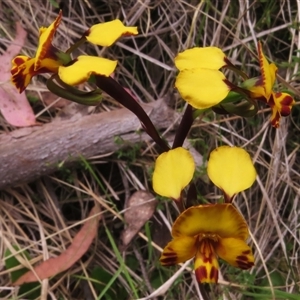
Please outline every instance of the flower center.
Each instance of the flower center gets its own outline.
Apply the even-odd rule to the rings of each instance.
[[[198,235],[197,240],[197,250],[195,258],[195,271],[196,277],[199,282],[218,282],[218,267],[219,269],[217,258],[215,251],[215,245],[219,239],[218,235],[209,233],[210,234],[202,234]]]
[[[219,241],[219,236],[217,234],[211,233],[200,233],[198,236],[198,241],[201,242],[203,240],[209,240],[213,242],[217,242]],[[213,244],[215,243],[211,243]]]
[[[197,247],[199,253],[201,253],[203,257],[204,261],[206,261],[210,263],[212,263],[212,259],[216,256],[215,253],[215,249],[214,251],[215,246],[218,242],[220,238],[217,234],[211,233],[200,233],[197,237],[196,247]]]

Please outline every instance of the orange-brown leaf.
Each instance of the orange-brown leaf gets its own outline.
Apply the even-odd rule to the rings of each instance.
[[[49,259],[36,266],[33,271],[31,270],[26,273],[13,283],[14,286],[19,285],[30,282],[33,282],[45,279],[56,275],[68,269],[82,257],[89,248],[93,240],[97,233],[98,225],[100,219],[100,215],[94,217],[87,220],[79,231],[74,238],[71,245],[62,253],[58,256],[54,258]],[[95,205],[88,216],[90,217],[100,212],[99,205]]]

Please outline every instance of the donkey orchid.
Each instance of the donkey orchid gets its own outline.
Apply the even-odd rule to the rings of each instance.
[[[260,66],[261,76],[257,78],[251,79],[243,84],[250,92],[251,98],[260,100],[264,102],[271,107],[272,112],[271,119],[271,123],[273,127],[278,128],[280,123],[281,116],[287,116],[290,114],[292,106],[295,104],[293,97],[287,93],[275,92],[272,89],[275,82],[277,69],[276,65],[273,63],[269,63],[263,53],[261,44],[259,41],[258,46],[258,53]]]
[[[214,205],[202,205],[190,207],[181,214],[179,216],[174,223],[172,229],[172,235],[173,239],[164,249],[160,259],[161,264],[167,266],[184,262],[194,257],[195,259],[194,266],[196,278],[200,283],[218,283],[218,268],[219,270],[218,257],[219,257],[234,266],[243,269],[250,269],[254,264],[254,258],[251,249],[245,242],[249,234],[247,225],[244,219],[232,204],[216,204]]]
[[[178,54],[175,58],[175,65],[180,71],[176,79],[175,85],[183,99],[196,109],[202,109],[209,108],[221,102],[228,94],[231,88],[226,82],[226,79],[224,75],[219,69],[226,66],[226,56],[218,47],[196,47],[184,51]]]
[[[225,201],[230,203],[193,206],[182,212],[175,222],[172,228],[172,235],[173,239],[164,249],[160,260],[163,265],[171,265],[180,263],[195,257],[195,274],[199,282],[218,282],[218,257],[239,268],[247,269],[253,266],[254,260],[251,249],[245,242],[248,237],[248,228],[244,219],[234,207],[231,202],[236,194],[250,187],[255,180],[256,172],[250,157],[246,151],[237,147],[221,146],[212,151],[208,163],[207,170],[209,178],[224,192]],[[162,153],[156,160],[153,177],[153,187],[156,193],[177,200],[181,199],[181,191],[191,182],[195,169],[195,163],[189,151],[181,147]]]
[[[116,67],[118,61],[115,61],[99,57],[81,55],[73,60],[68,52],[64,53],[52,45],[53,38],[62,18],[62,11],[49,27],[44,27],[40,28],[39,37],[39,43],[35,57],[18,56],[13,59],[11,72],[12,76],[11,81],[16,86],[20,93],[26,89],[32,77],[42,73],[57,73],[62,81],[69,85],[75,85],[87,81],[92,74],[108,76],[112,74]],[[109,46],[114,43],[117,39],[123,35],[134,35],[138,33],[136,27],[130,27],[124,26],[120,20],[116,20],[109,22],[92,26],[84,35],[83,39],[95,44],[102,46]]]

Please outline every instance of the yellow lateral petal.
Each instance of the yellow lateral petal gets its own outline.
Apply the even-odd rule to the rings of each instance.
[[[215,252],[213,246],[209,240],[202,240],[200,243],[199,248],[196,254],[194,268],[197,281],[201,283],[217,283],[218,281],[218,272],[219,266]]]
[[[114,61],[99,57],[87,56],[78,56],[75,62],[71,65],[66,67],[60,65],[58,73],[61,80],[70,85],[77,85],[86,81],[87,81],[92,74],[108,76],[112,74],[116,67],[118,61]]]
[[[217,70],[226,65],[225,60],[225,55],[220,48],[214,47],[197,47],[190,49],[186,50],[178,54],[175,58],[175,64],[177,68],[181,71],[185,69],[205,68],[208,69]]]
[[[195,167],[194,159],[193,158],[189,151],[179,146],[178,148],[170,150],[161,154],[156,160],[155,165],[153,176],[153,188],[156,193],[162,196],[169,197],[175,199],[175,200],[180,198],[181,191],[187,186],[192,179],[194,173]]]
[[[202,205],[190,207],[182,213],[179,216],[174,223],[172,229],[172,235],[175,239],[180,236],[193,236],[201,234],[202,236],[206,234],[210,235],[215,235],[222,238],[233,237],[245,240],[249,236],[248,227],[243,217],[232,204],[211,204],[209,205]]]
[[[247,269],[251,268],[254,264],[254,256],[253,256],[251,248],[243,241],[239,239],[231,238],[223,238],[225,239],[220,239],[220,240],[215,247],[216,252],[218,256],[233,266],[243,269]]]
[[[162,265],[172,265],[184,262],[190,259],[195,256],[196,250],[196,239],[193,237],[187,237],[183,236],[175,239],[168,243],[166,247],[164,249],[160,258],[160,261]]]
[[[216,70],[204,69],[199,69],[194,69],[184,70],[179,73],[176,79],[175,85],[183,99],[189,103],[192,107],[199,109],[203,109],[211,107],[220,103],[228,94],[231,88],[223,81],[226,79],[222,72]]]
[[[137,27],[132,27],[124,26],[122,22],[117,19],[112,21],[104,23],[97,24],[91,27],[86,38],[88,41],[94,44],[102,46],[110,46],[118,39],[122,36],[127,35],[137,35],[138,33]]]
[[[250,187],[254,183],[256,176],[256,172],[254,167],[250,156],[244,149],[237,147],[222,146],[217,148],[211,152],[208,163],[207,167],[207,171],[208,175],[212,182],[224,192],[229,200],[237,193],[242,191]]]
[[[35,71],[42,67],[42,62],[48,55],[49,57],[49,52],[52,47],[52,41],[55,33],[60,23],[62,16],[62,11],[60,11],[59,14],[53,23],[47,28],[42,27],[40,30],[39,44],[36,53],[35,58],[36,56],[35,67]]]

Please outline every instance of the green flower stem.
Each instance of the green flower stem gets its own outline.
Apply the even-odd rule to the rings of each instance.
[[[108,77],[99,75],[95,75],[96,83],[97,86],[108,94],[125,107],[135,114],[141,122],[142,125],[147,134],[149,135],[158,146],[160,146],[162,151],[165,152],[169,150],[169,146],[167,144],[160,136],[152,122],[149,117],[143,109],[133,97],[116,81],[112,77]]]
[[[249,78],[246,73],[245,73],[239,69],[227,59],[225,59],[226,64],[226,68],[230,70],[231,70],[239,75],[245,80],[247,80]]]
[[[65,65],[69,64],[72,60],[71,56],[70,55],[70,54],[63,52],[58,50],[56,53],[56,55],[58,58],[60,62],[62,62],[63,65]]]
[[[87,96],[98,93],[99,94],[101,94],[101,90],[99,89],[98,89],[88,92],[83,91],[76,88],[67,84],[61,80],[57,74],[54,74],[53,77],[57,83],[65,89],[77,95]]]
[[[70,90],[63,88],[57,84],[53,80],[56,75],[55,75],[48,79],[47,82],[47,88],[52,92],[58,96],[69,100],[77,103],[89,106],[94,106],[100,103],[102,99],[102,97],[98,90],[91,92],[85,93],[67,85],[70,89]]]
[[[183,145],[185,139],[193,123],[194,119],[193,114],[193,110],[192,106],[188,104],[186,108],[181,121],[177,130],[173,144],[172,149],[174,149]]]
[[[71,47],[64,53],[69,54],[70,54],[75,50],[81,46],[81,45],[85,43],[86,39],[85,37],[81,37],[75,44],[71,45]]]
[[[193,118],[194,120],[202,114],[210,109],[210,108],[206,109],[198,109],[193,112]]]
[[[237,92],[231,91],[230,91],[226,98],[221,102],[222,104],[235,102],[238,101],[245,99],[245,95],[243,93],[243,95]]]

